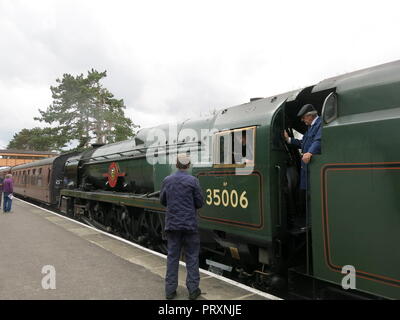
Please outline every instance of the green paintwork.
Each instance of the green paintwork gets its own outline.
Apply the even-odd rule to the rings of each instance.
[[[200,217],[205,220],[212,221],[217,221],[224,224],[235,225],[250,229],[260,229],[264,227],[262,202],[263,198],[262,189],[262,179],[259,174],[243,175],[235,175],[234,172],[227,174],[223,172],[214,174],[209,174],[206,172],[198,175],[201,186],[206,192],[206,203],[204,208],[200,213]],[[212,191],[218,190],[217,197],[213,199]]]
[[[130,180],[134,180],[140,187],[139,192],[153,192],[153,169],[151,165],[149,165],[144,157],[143,157],[132,160],[122,160],[117,161],[120,173],[124,174]],[[86,175],[92,177],[92,183],[98,184],[99,189],[104,186],[105,182],[107,181],[107,177],[105,177],[109,170],[110,164],[116,161],[111,159],[110,161],[97,163],[89,163],[84,165],[82,172]]]
[[[340,285],[344,274],[339,273],[343,265],[353,265],[357,271],[356,288],[369,293],[395,299],[400,299],[400,252],[398,248],[400,241],[400,204],[399,200],[400,186],[400,147],[398,143],[398,132],[400,125],[400,63],[394,63],[354,74],[347,80],[337,81],[338,119],[329,124],[323,126],[322,155],[314,157],[310,171],[313,226],[313,246],[314,276]]]

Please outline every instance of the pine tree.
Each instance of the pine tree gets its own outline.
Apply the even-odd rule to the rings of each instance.
[[[87,73],[86,77],[82,74],[75,77],[69,74],[64,74],[62,79],[56,79],[58,85],[51,87],[53,102],[45,111],[39,109],[41,117],[37,117],[34,119],[53,125],[57,135],[61,136],[69,141],[78,140],[78,149],[89,147],[90,144],[94,138],[97,143],[106,143],[124,140],[134,136],[134,128],[136,127],[130,119],[126,117],[124,111],[126,108],[122,99],[116,99],[110,91],[102,86],[101,80],[107,76],[106,71],[100,72],[93,69]]]

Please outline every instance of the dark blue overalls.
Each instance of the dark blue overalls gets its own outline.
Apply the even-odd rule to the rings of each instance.
[[[307,131],[304,135],[302,140],[292,138],[290,143],[296,146],[302,150],[303,154],[308,152],[314,154],[321,154],[321,140],[322,132],[321,123],[321,119],[322,118],[318,117],[313,125],[309,127]],[[301,166],[300,189],[302,190],[307,190],[308,180],[307,173],[308,165],[301,161]]]
[[[168,244],[168,252],[166,278],[165,290],[167,295],[171,294],[177,289],[178,283],[179,261],[182,247],[185,251],[185,255],[187,272],[186,285],[190,294],[198,289],[200,280],[199,269],[199,260],[200,240],[198,230],[197,214],[196,209],[202,208],[204,200],[198,179],[190,175],[184,170],[178,170],[177,172],[165,178],[162,185],[160,195],[160,202],[167,207],[166,216],[165,228]]]

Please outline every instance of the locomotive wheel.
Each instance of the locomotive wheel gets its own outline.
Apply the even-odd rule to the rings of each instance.
[[[139,216],[137,226],[137,231],[135,232],[136,236],[136,240],[139,244],[148,245],[149,243],[151,231],[151,226],[149,222],[148,216],[145,212],[141,212]]]
[[[122,228],[121,219],[121,212],[120,208],[114,205],[112,205],[109,211],[108,221],[108,225],[110,225],[111,226],[113,231],[117,234],[121,232]]]
[[[165,225],[164,215],[160,214],[152,214],[152,229],[155,237],[154,238],[156,239],[154,243],[156,247],[161,253],[166,254],[168,253],[168,249],[167,244],[165,233],[164,231]]]
[[[104,224],[105,216],[104,211],[100,204],[99,203],[95,203],[97,204],[94,207],[93,214],[94,212],[94,220],[100,223]]]
[[[124,206],[122,206],[120,212],[120,223],[122,228],[121,229],[123,237],[130,240],[132,238],[133,232],[133,221],[132,216],[129,212],[128,208]]]

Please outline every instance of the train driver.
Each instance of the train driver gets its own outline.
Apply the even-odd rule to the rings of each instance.
[[[306,191],[308,188],[307,167],[310,162],[313,155],[321,153],[321,134],[322,136],[321,120],[314,106],[310,104],[305,104],[300,110],[297,115],[306,124],[308,128],[302,139],[300,140],[294,138],[290,138],[285,129],[284,136],[287,143],[295,146],[302,150],[302,154],[300,182],[300,197],[302,204],[303,209],[305,212]]]

